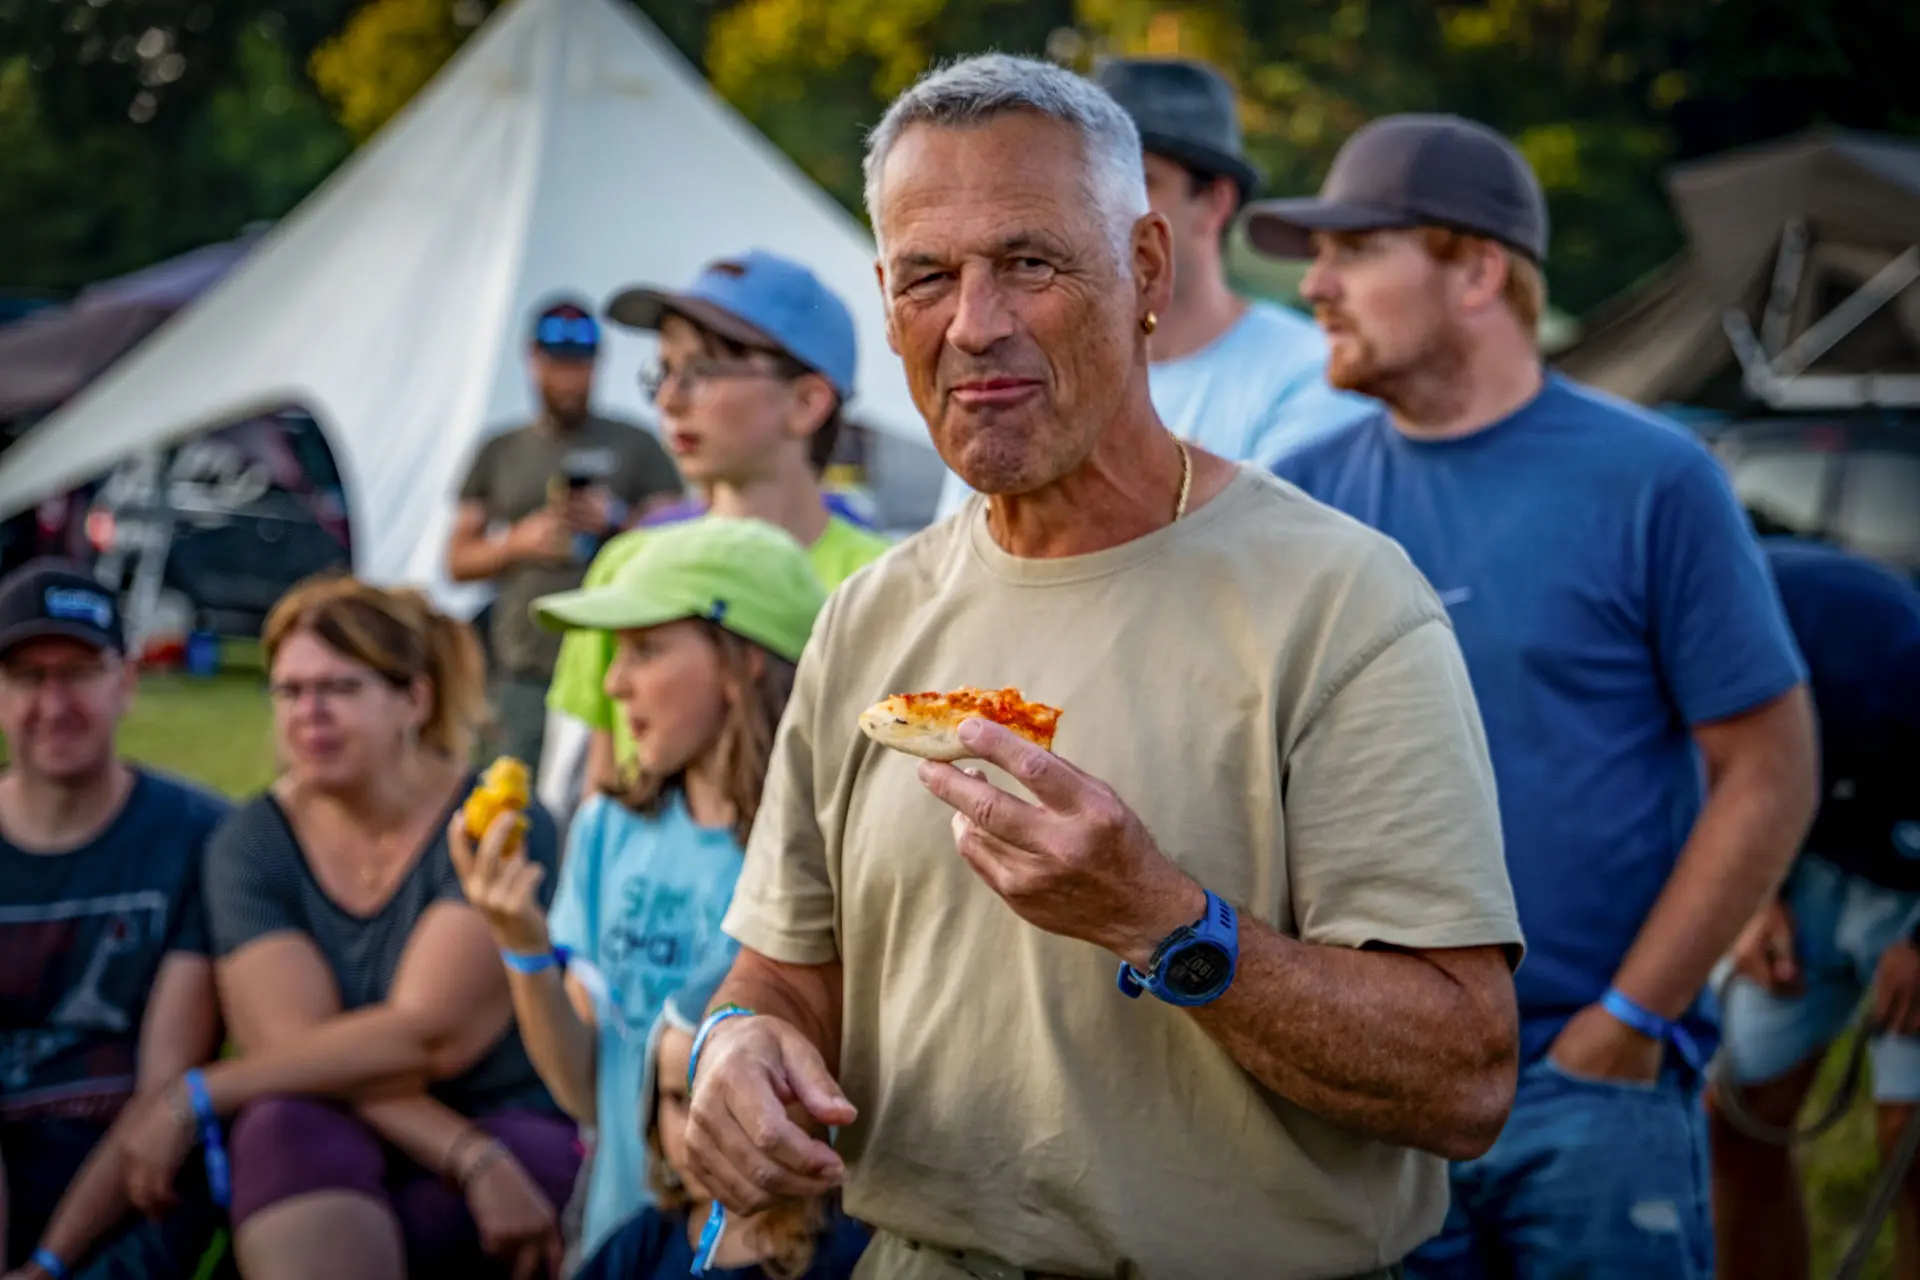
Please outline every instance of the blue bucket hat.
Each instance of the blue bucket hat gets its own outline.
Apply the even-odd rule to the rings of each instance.
[[[787,353],[825,379],[844,402],[852,397],[855,385],[857,340],[853,318],[843,299],[803,265],[764,250],[756,249],[708,264],[688,289],[677,292],[654,287],[634,287],[617,294],[607,306],[607,316],[620,325],[655,332],[667,316],[676,314],[735,342]]]

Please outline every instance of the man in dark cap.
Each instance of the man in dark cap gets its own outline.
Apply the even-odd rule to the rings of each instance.
[[[1285,447],[1340,427],[1371,411],[1369,401],[1331,389],[1323,376],[1327,343],[1306,318],[1289,308],[1236,296],[1228,283],[1225,259],[1226,236],[1240,210],[1260,187],[1260,173],[1244,153],[1234,89],[1216,69],[1193,60],[1108,58],[1102,60],[1091,77],[1129,113],[1141,135],[1149,205],[1169,221],[1175,261],[1173,298],[1156,319],[1150,342],[1150,390],[1158,415],[1177,436],[1229,460],[1270,464]],[[940,516],[956,511],[970,491],[950,473],[941,494]]]
[[[559,636],[542,631],[528,612],[533,598],[578,587],[603,542],[660,504],[677,500],[683,491],[678,471],[657,438],[637,425],[597,416],[591,409],[592,384],[601,335],[594,317],[575,300],[547,304],[535,317],[528,358],[542,409],[537,422],[493,436],[480,448],[464,482],[446,559],[454,581],[491,581],[497,592],[490,623],[491,699],[503,735],[499,747],[537,770],[547,726],[545,698],[559,652]]]
[[[135,689],[115,596],[73,564],[38,559],[0,580],[0,728],[9,756],[0,780],[0,1165],[4,1165],[0,1270],[34,1280],[125,1275],[183,1278],[190,1274],[214,1226],[204,1181],[161,1224],[130,1217],[113,1146],[100,1140],[129,1101],[170,1085],[188,1068],[210,1060],[218,1045],[218,1014],[199,885],[205,843],[228,808],[224,801],[185,783],[132,766],[118,758],[115,735]]]
[[[1437,589],[1463,649],[1492,752],[1508,862],[1530,955],[1515,977],[1522,1021],[1522,1073],[1512,1118],[1490,1153],[1455,1165],[1448,1227],[1408,1264],[1412,1276],[1636,1275],[1644,1280],[1712,1274],[1702,1070],[1716,1031],[1700,1000],[1714,966],[1784,876],[1813,810],[1816,770],[1805,670],[1755,540],[1722,472],[1702,445],[1673,425],[1544,371],[1535,337],[1547,244],[1546,202],[1531,168],[1505,137],[1460,117],[1404,114],[1373,122],[1342,147],[1317,198],[1264,203],[1250,212],[1249,237],[1262,252],[1313,259],[1302,290],[1330,338],[1329,379],[1381,401],[1380,412],[1283,457],[1279,475],[1396,539]]]

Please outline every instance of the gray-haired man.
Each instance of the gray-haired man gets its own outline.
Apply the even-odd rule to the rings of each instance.
[[[1240,297],[1229,283],[1226,260],[1228,233],[1239,211],[1260,187],[1261,173],[1244,152],[1234,88],[1212,65],[1190,59],[1105,58],[1091,76],[1127,112],[1140,132],[1148,204],[1168,221],[1175,271],[1171,298],[1159,312],[1149,348],[1151,397],[1158,416],[1177,436],[1226,459],[1269,465],[1290,447],[1324,436],[1375,411],[1373,401],[1332,388],[1325,378],[1328,343],[1310,319],[1290,307]],[[960,475],[948,472],[936,514],[944,518],[959,509],[971,492]]]
[[[1136,126],[1098,86],[1048,64],[988,55],[934,73],[895,103],[871,141],[867,178],[890,336],[939,453],[982,497],[842,585],[815,628],[777,745],[727,928],[745,948],[726,984],[709,1019],[692,1067],[691,1159],[699,1179],[737,1212],[844,1183],[847,1212],[879,1229],[860,1274],[891,1277],[1113,1276],[1327,1278],[1382,1274],[1442,1221],[1446,1158],[1482,1152],[1501,1129],[1514,1089],[1517,1036],[1510,965],[1519,947],[1485,746],[1461,659],[1437,598],[1392,543],[1266,477],[1179,441],[1153,411],[1146,338],[1173,291],[1169,226],[1147,207]],[[856,729],[860,710],[885,694],[968,685],[1014,686],[1065,711],[1051,752],[981,719],[960,728],[981,773],[885,751]]]

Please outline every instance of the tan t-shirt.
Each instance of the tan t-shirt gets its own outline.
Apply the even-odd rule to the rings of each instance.
[[[1012,685],[1063,710],[1054,750],[1117,789],[1172,859],[1243,912],[1290,936],[1342,948],[1377,942],[1420,948],[1518,943],[1521,937],[1503,860],[1492,772],[1465,668],[1442,606],[1396,544],[1259,471],[1244,467],[1225,491],[1180,522],[1120,547],[1072,559],[1015,559],[991,541],[978,499],[849,580],[829,602],[802,662],[726,930],[747,946],[784,963],[845,962],[842,1084],[861,1114],[839,1140],[848,1161],[847,1211],[887,1231],[943,1247],[980,1249],[1027,1269],[1108,1276],[1128,1262],[1144,1277],[1350,1276],[1396,1260],[1439,1228],[1448,1201],[1443,1161],[1338,1129],[1263,1088],[1181,1009],[1117,991],[1115,955],[1026,925],[977,878],[953,847],[949,810],[917,781],[915,759],[871,745],[855,725],[859,710],[891,692]],[[998,786],[1026,795],[1004,772],[987,770]]]

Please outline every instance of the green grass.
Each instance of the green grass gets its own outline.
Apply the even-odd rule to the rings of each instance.
[[[254,794],[272,780],[275,770],[270,711],[259,672],[235,670],[207,680],[172,674],[146,674],[120,735],[121,750],[129,758],[182,775],[235,797]]]
[[[122,748],[130,758],[187,776],[236,797],[260,790],[275,774],[269,709],[259,671],[240,654],[224,675],[209,680],[172,675],[145,676],[134,709],[122,731]],[[1863,1098],[1839,1126],[1804,1153],[1802,1164],[1813,1223],[1816,1279],[1829,1274],[1847,1247],[1878,1173],[1870,1101]],[[1866,1275],[1883,1279],[1891,1274],[1891,1226],[1883,1228],[1875,1258]],[[1840,1064],[1835,1054],[1815,1103],[1834,1086]]]

